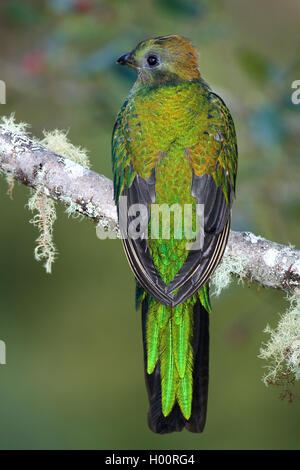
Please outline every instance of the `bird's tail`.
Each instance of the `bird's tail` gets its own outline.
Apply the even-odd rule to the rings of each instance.
[[[145,295],[142,301],[142,316],[145,376],[149,399],[148,424],[153,432],[162,434],[181,430],[185,427],[188,431],[199,433],[203,431],[206,419],[208,388],[209,362],[209,309],[208,289],[206,285],[201,292],[193,300],[174,308],[162,306],[149,296]]]

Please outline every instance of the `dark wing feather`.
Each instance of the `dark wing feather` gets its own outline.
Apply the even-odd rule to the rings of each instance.
[[[134,204],[143,204],[149,212],[149,205],[155,201],[155,168],[151,176],[148,180],[141,177],[134,171],[130,155],[127,150],[126,139],[122,130],[122,121],[126,108],[128,102],[126,100],[117,118],[114,128],[112,138],[112,162],[114,177],[114,197],[117,205],[120,229],[124,250],[130,266],[136,278],[145,290],[163,304],[168,305],[172,305],[172,297],[165,292],[166,287],[159,275],[152,260],[147,242],[142,236],[136,240],[127,236],[128,232],[128,228],[134,217],[128,216],[127,207],[131,207]],[[127,197],[127,203],[124,208],[127,213],[123,214],[123,207],[120,203],[120,196]],[[147,220],[141,230],[141,235],[147,224]]]
[[[172,304],[173,296],[166,293],[167,287],[161,278],[153,262],[147,241],[143,236],[144,231],[148,229],[149,211],[149,207],[151,203],[155,202],[155,169],[151,177],[147,180],[137,175],[134,179],[130,188],[125,188],[122,195],[127,196],[128,208],[136,204],[142,204],[146,207],[148,212],[147,217],[141,224],[140,231],[140,237],[136,239],[127,236],[129,226],[135,217],[135,215],[124,218],[124,222],[127,224],[125,228],[120,226],[122,237],[122,241],[125,252],[130,265],[137,279],[141,285],[147,292],[163,304],[168,305]]]

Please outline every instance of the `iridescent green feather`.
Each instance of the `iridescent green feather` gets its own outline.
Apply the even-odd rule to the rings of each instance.
[[[191,324],[191,314],[188,302],[187,302],[178,306],[174,309],[174,314],[172,319],[174,343],[174,349],[175,361],[177,372],[180,378],[183,378],[186,372],[187,354],[188,349],[191,338],[192,325]]]
[[[147,373],[150,374],[153,372],[158,359],[159,350],[160,332],[159,320],[156,302],[152,298],[148,309],[147,322],[146,326],[147,344]]]
[[[208,290],[209,292],[208,284],[207,284],[203,286],[198,293],[200,301],[203,306],[207,311],[209,313],[211,312],[211,308],[209,296]]]
[[[114,178],[114,192],[116,205],[119,201],[119,199],[125,186],[129,188],[131,184],[136,173],[132,168],[130,154],[127,149],[126,140],[124,136],[123,125],[124,125],[123,121],[124,113],[127,107],[128,101],[125,102],[118,115],[113,132],[112,139],[112,163]]]
[[[167,416],[171,411],[175,402],[176,385],[175,366],[175,362],[173,348],[172,322],[173,321],[169,320],[166,326],[165,331],[163,335],[161,335],[160,352],[160,357],[161,365],[160,369],[161,373],[162,406],[162,411],[164,416]]]
[[[193,361],[193,351],[191,345],[189,343],[187,354],[187,365],[186,369],[185,374],[178,382],[176,393],[176,396],[180,407],[185,418],[189,420],[191,413],[192,402],[193,384],[193,371],[192,367]]]

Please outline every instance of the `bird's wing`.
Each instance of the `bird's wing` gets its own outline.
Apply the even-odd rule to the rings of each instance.
[[[155,202],[155,167],[150,177],[146,179],[139,176],[134,169],[131,157],[127,147],[127,140],[124,132],[126,108],[128,102],[126,100],[117,118],[114,128],[112,138],[112,161],[114,177],[114,196],[118,211],[120,229],[124,250],[130,266],[136,278],[144,289],[151,295],[164,304],[171,305],[172,301],[172,296],[165,293],[166,287],[157,271],[152,259],[146,239],[142,238],[135,239],[128,237],[128,228],[135,217],[128,215],[128,208],[135,204],[142,204],[149,211],[150,204]],[[122,206],[120,196],[126,197],[126,203]],[[147,224],[149,212],[147,214]]]
[[[196,198],[197,204],[204,204],[204,239],[202,248],[197,250],[190,250],[185,262],[182,267],[168,286],[167,294],[176,291],[173,303],[176,305],[184,301],[200,289],[208,280],[219,263],[225,250],[230,228],[231,208],[235,192],[237,165],[237,145],[234,124],[228,108],[220,97],[209,91],[210,106],[207,117],[207,124],[199,145],[189,150],[188,155],[193,172],[192,177],[191,195]]]
[[[114,190],[114,198],[117,205],[119,204],[119,200],[125,187],[130,187],[130,186],[135,175],[131,163],[130,155],[127,149],[126,139],[123,134],[122,127],[122,119],[129,100],[126,100],[121,109],[117,117],[113,131],[112,138],[112,162]]]
[[[185,150],[192,169],[191,194],[196,200],[198,204],[204,204],[204,242],[202,248],[190,250],[183,265],[171,282],[167,285],[163,282],[153,262],[147,241],[142,235],[148,222],[141,219],[140,237],[136,239],[127,236],[127,230],[134,217],[124,213],[125,224],[120,223],[124,249],[132,270],[142,287],[151,295],[162,304],[175,306],[189,298],[205,284],[219,263],[224,252],[226,246],[230,225],[230,211],[234,196],[237,165],[237,149],[234,125],[230,113],[221,98],[209,91],[210,104],[203,134],[198,145]],[[124,114],[126,107],[126,102],[117,119],[112,140],[115,199],[119,209],[119,220],[122,220],[119,202],[120,195],[127,196],[127,205],[142,204],[146,207],[149,215],[150,205],[156,202],[155,160],[151,162],[151,171],[146,179],[139,175],[134,169],[132,161],[126,145]]]

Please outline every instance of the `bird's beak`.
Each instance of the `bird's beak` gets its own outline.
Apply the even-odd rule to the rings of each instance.
[[[123,65],[127,65],[133,67],[135,67],[135,63],[132,57],[131,53],[127,53],[127,54],[122,55],[117,61],[118,64]]]

